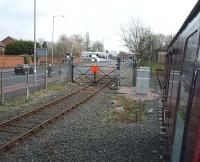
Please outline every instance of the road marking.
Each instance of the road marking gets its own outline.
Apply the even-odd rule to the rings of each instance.
[[[22,90],[22,89],[26,88],[27,85],[25,83],[22,83],[14,85],[4,87],[5,94],[6,93],[13,92],[18,90]],[[56,76],[57,77],[50,78],[49,77],[47,81],[50,82],[61,79],[63,79],[66,77],[62,77]],[[44,79],[40,79],[42,80],[38,80],[37,79],[36,84],[37,82],[36,86],[42,85],[41,81],[44,81]],[[34,86],[33,82],[30,82],[29,87],[30,88]],[[37,83],[38,81],[40,83]]]

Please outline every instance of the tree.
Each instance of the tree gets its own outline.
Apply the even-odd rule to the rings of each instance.
[[[90,43],[89,32],[86,32],[85,39],[85,49],[86,51],[90,51],[90,45],[89,47]]]
[[[175,35],[171,34],[169,36],[168,34],[165,38],[165,42],[164,45],[166,49],[168,46],[169,46]]]
[[[42,48],[47,48],[48,46],[47,47],[47,42],[45,40],[42,45]]]
[[[83,41],[83,37],[79,34],[75,34],[71,36],[72,44],[72,52],[73,56],[80,56],[81,52],[85,49],[85,46]]]
[[[166,36],[162,34],[157,34],[153,33],[149,27],[148,28],[143,25],[139,19],[133,20],[135,19],[131,19],[131,21],[126,28],[122,26],[121,28],[122,34],[122,39],[124,43],[124,46],[128,48],[131,53],[135,54],[138,59],[148,60],[149,62],[156,61],[157,50],[165,48],[166,49],[173,37],[173,35]]]
[[[144,52],[146,49],[147,41],[149,41],[148,38],[151,33],[150,29],[144,27],[139,19],[135,20],[131,19],[131,22],[129,23],[127,28],[121,27],[122,35],[122,39],[124,43],[124,46],[128,48],[131,53],[135,54],[137,58],[143,58],[144,56]]]
[[[104,50],[104,46],[102,42],[100,41],[95,41],[92,46],[92,51],[95,52],[102,52]]]
[[[34,50],[34,42],[30,41],[18,40],[20,41],[15,41],[14,43],[6,45],[5,50],[5,54],[8,55],[18,55],[25,54],[32,55]],[[39,47],[39,45],[37,42],[37,47]]]
[[[44,39],[43,38],[39,38],[38,41],[39,44],[42,49],[43,42],[44,44]]]
[[[78,34],[75,34],[69,37],[68,36],[63,34],[63,35],[60,36],[58,42],[54,45],[55,55],[63,55],[65,53],[72,53],[74,57],[75,56],[80,56],[81,52],[85,49],[85,45],[84,44],[82,35]]]
[[[64,34],[62,34],[59,38],[59,40],[57,42],[54,46],[54,52],[55,54],[53,55],[63,55],[65,53],[71,53],[72,45],[72,43],[71,38]]]

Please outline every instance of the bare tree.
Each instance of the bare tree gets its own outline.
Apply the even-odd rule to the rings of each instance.
[[[151,33],[149,28],[145,28],[139,19],[135,20],[132,18],[130,23],[129,23],[127,28],[121,27],[122,34],[122,38],[124,43],[124,46],[128,48],[131,53],[135,54],[137,58],[143,58],[145,54],[144,53],[147,47],[146,46],[149,35]]]
[[[71,38],[66,35],[64,35],[64,34],[60,36],[59,39],[55,45],[54,50],[55,48],[55,55],[63,55],[65,53],[69,53],[71,52],[72,44]]]
[[[167,48],[170,44],[174,37],[174,35],[172,34],[168,35],[165,37],[165,42],[164,46]]]
[[[136,19],[135,21],[132,17],[131,21],[126,28],[122,26],[121,28],[122,34],[122,39],[124,43],[124,46],[128,48],[131,53],[135,54],[138,59],[149,60],[149,62],[155,61],[156,59],[157,51],[158,49],[162,49],[167,47],[171,41],[173,37],[173,35],[166,36],[162,34],[155,34],[150,30],[152,29],[144,27],[140,20],[141,19]]]
[[[72,52],[73,56],[80,56],[81,52],[85,49],[83,38],[80,34],[75,34],[71,36],[72,44]]]
[[[63,34],[63,35],[60,36],[59,39],[55,45],[55,55],[63,55],[65,53],[72,53],[74,57],[75,56],[80,56],[80,54],[84,49],[85,48],[83,42],[83,37],[79,34],[75,34],[69,37],[68,36]]]
[[[85,39],[85,50],[88,51],[90,50],[90,45],[89,47],[90,43],[89,32],[86,32]]]

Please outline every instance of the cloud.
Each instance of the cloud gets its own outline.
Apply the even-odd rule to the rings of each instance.
[[[84,35],[86,31],[89,31],[91,39],[95,40],[96,39],[103,40],[105,37],[105,46],[119,49],[121,45],[119,34],[120,32],[120,24],[127,24],[130,20],[131,17],[140,17],[146,26],[150,26],[154,32],[168,34],[177,32],[183,22],[196,2],[196,0],[169,0],[167,1],[157,0],[84,0],[36,0],[37,4],[37,38],[42,38],[51,42],[52,28],[52,23],[53,15],[59,15],[64,14],[66,18],[56,17],[55,20],[55,41],[59,36],[59,35],[64,33],[68,35],[76,33],[80,33]],[[34,0],[1,0],[0,5],[0,9],[1,13],[0,16],[1,23],[0,28],[1,33],[0,40],[9,35],[17,38],[28,39],[33,39],[33,4]]]

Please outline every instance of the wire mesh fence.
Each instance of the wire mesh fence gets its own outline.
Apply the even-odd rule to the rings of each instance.
[[[19,95],[24,95],[26,94],[28,99],[28,97],[30,92],[31,92],[35,89],[42,88],[47,88],[48,84],[53,84],[59,81],[63,81],[66,85],[70,80],[71,66],[70,61],[66,61],[58,64],[55,64],[51,65],[51,71],[49,76],[48,65],[44,64],[41,64],[37,66],[35,75],[31,70],[31,67],[25,68],[23,68],[16,70],[16,68],[5,69],[1,69],[0,81],[0,85],[1,103],[2,103],[7,99],[18,96]],[[36,80],[35,78],[36,75]]]

